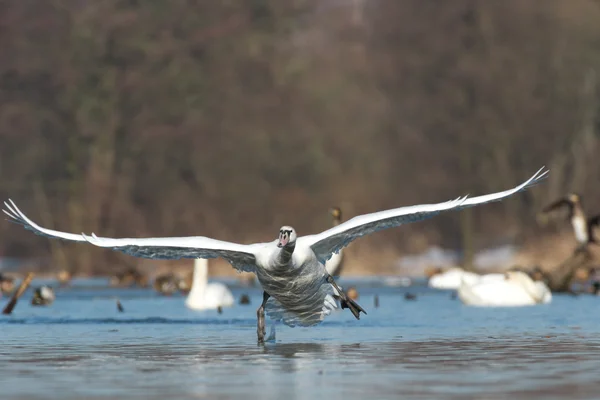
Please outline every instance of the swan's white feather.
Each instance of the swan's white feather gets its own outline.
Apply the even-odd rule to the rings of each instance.
[[[512,271],[507,273],[505,279],[482,280],[473,283],[463,282],[458,290],[458,296],[464,304],[473,306],[496,307],[523,306],[550,303],[552,297],[549,288],[542,282],[536,282],[523,272]]]
[[[88,242],[96,246],[118,250],[133,256],[154,259],[208,258],[222,257],[228,261],[238,270],[248,272],[254,272],[255,260],[255,254],[267,245],[266,243],[249,245],[244,245],[223,241],[201,236],[189,237],[130,238],[111,238],[99,237],[93,233],[89,236],[84,234],[72,234],[41,227],[27,217],[18,208],[11,199],[4,203],[8,210],[3,210],[5,214],[11,217],[12,221],[22,225],[27,229],[39,235],[48,237],[80,242]]]

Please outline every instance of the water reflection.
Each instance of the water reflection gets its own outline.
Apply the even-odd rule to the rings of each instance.
[[[371,296],[376,292],[381,299],[381,306],[359,321],[344,313],[338,313],[316,328],[278,329],[276,342],[260,346],[256,344],[255,307],[232,307],[220,315],[215,312],[194,312],[184,308],[184,298],[158,298],[149,292],[127,301],[124,313],[117,313],[111,293],[96,292],[97,298],[70,298],[59,296],[51,308],[36,308],[20,303],[14,315],[0,317],[0,386],[2,399],[54,398],[64,400],[86,398],[183,399],[231,397],[260,398],[411,398],[594,398],[600,387],[596,372],[600,365],[600,323],[589,316],[589,310],[597,306],[598,298],[558,296],[550,306],[489,310],[469,308],[449,299],[448,293],[420,292],[418,302],[405,302],[402,290],[361,287],[361,296]],[[261,291],[250,291],[253,304],[260,303]]]
[[[73,387],[85,387],[86,392],[107,391],[106,385],[111,384],[113,394],[147,393],[145,387],[155,388],[148,398],[161,398],[167,396],[216,395],[252,393],[271,397],[288,396],[292,393],[328,393],[333,397],[344,394],[351,397],[360,393],[385,396],[400,395],[426,395],[473,396],[500,394],[515,397],[561,395],[591,396],[599,383],[596,372],[600,358],[600,341],[594,338],[543,335],[523,338],[503,337],[464,340],[402,341],[339,344],[335,343],[274,343],[264,346],[209,343],[202,341],[174,344],[153,342],[133,344],[111,343],[100,345],[23,346],[5,345],[0,354],[0,371],[2,375],[27,376],[45,380],[46,387],[58,381]]]

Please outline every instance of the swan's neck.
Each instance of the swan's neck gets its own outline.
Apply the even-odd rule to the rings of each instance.
[[[202,290],[206,287],[208,279],[208,259],[195,259],[194,262],[193,283],[192,286],[191,291],[195,291]]]
[[[277,261],[279,265],[288,265],[292,257],[295,247],[295,243],[292,243],[282,247],[279,253]]]

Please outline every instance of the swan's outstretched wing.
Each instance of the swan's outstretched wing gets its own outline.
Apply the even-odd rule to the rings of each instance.
[[[244,245],[199,236],[195,237],[138,238],[124,238],[120,239],[97,237],[94,233],[90,236],[67,233],[40,227],[24,215],[11,200],[4,203],[6,207],[4,213],[10,217],[9,221],[21,224],[27,229],[39,235],[48,237],[80,242],[88,242],[96,246],[109,248],[120,251],[133,256],[154,259],[208,258],[214,258],[221,257],[227,260],[232,266],[240,271],[255,272],[255,254],[264,244]]]
[[[433,217],[443,211],[454,209],[457,210],[476,205],[500,200],[536,184],[546,177],[547,172],[542,167],[537,173],[524,183],[512,189],[496,193],[470,198],[463,197],[458,199],[442,203],[412,206],[404,207],[358,216],[319,234],[301,237],[298,239],[299,243],[310,246],[315,253],[319,261],[323,263],[330,258],[332,254],[337,252],[354,240],[360,237],[388,228]]]

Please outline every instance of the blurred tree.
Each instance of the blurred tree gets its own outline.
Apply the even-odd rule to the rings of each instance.
[[[168,2],[52,0],[46,1],[0,2],[0,43],[4,56],[0,62],[0,194],[14,198],[26,210],[40,210],[40,220],[58,229],[118,236],[183,235],[199,234],[240,241],[270,240],[281,223],[293,224],[302,235],[327,228],[326,208],[341,203],[347,216],[411,203],[444,201],[464,193],[477,194],[512,187],[546,163],[553,171],[546,185],[502,203],[449,215],[363,239],[352,246],[351,251],[369,256],[419,250],[434,243],[463,249],[467,267],[475,250],[495,243],[500,236],[523,240],[534,232],[533,217],[540,205],[570,189],[592,198],[600,194],[594,182],[600,172],[600,161],[597,157],[599,129],[600,8],[593,0],[548,0],[544,2],[460,0],[450,3],[422,0],[339,1],[326,0],[218,2],[177,0]],[[55,254],[53,263],[66,263],[74,271],[101,272],[136,264],[140,260],[86,246],[55,245],[1,225],[5,254],[26,244],[33,255]],[[365,258],[377,266],[390,259]]]

